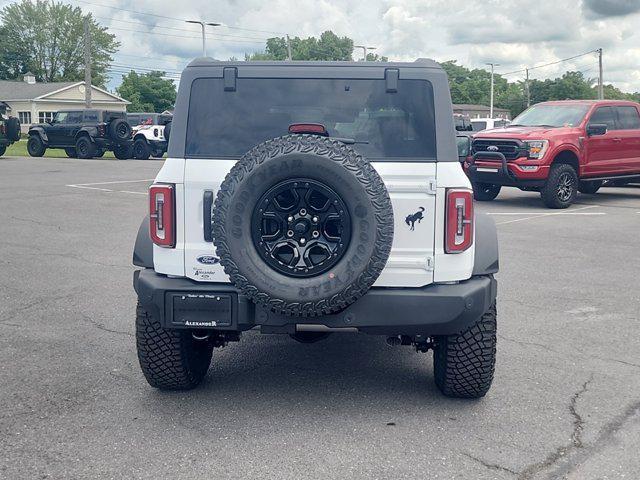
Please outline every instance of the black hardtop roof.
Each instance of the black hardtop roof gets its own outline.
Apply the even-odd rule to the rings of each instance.
[[[191,61],[185,68],[221,66],[225,67],[232,66],[253,66],[276,67],[322,67],[333,68],[337,67],[362,68],[428,68],[442,70],[442,67],[434,60],[423,58],[418,59],[413,62],[399,62],[341,61],[251,61],[221,61],[213,59],[209,57],[199,57]]]

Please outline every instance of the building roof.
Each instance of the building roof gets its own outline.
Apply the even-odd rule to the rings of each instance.
[[[71,86],[81,82],[56,82],[44,83],[38,82],[31,84],[29,84],[23,81],[12,81],[0,80],[0,100],[31,100],[41,96],[46,95]]]
[[[453,109],[456,110],[489,110],[490,108],[491,107],[483,105],[475,104],[453,104]],[[508,109],[498,107],[494,107],[494,110],[501,111],[508,111]]]

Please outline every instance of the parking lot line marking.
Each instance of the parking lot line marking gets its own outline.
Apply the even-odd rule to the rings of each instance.
[[[106,185],[116,184],[123,183],[138,183],[143,182],[154,181],[154,179],[143,179],[141,180],[131,180],[115,181],[101,182],[87,183],[79,184],[75,184],[65,185],[70,187],[83,186]]]
[[[513,223],[539,218],[551,216],[556,216],[573,212],[551,212],[547,213],[539,214],[522,218],[515,219],[502,222],[498,222],[497,225],[501,225]],[[575,212],[582,210],[599,207],[599,205],[591,205],[572,210]]]

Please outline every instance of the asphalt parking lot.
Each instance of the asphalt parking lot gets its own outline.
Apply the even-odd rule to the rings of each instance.
[[[478,210],[491,213],[498,225],[501,255],[498,307],[499,337],[496,378],[491,392],[481,401],[450,400],[440,395],[433,383],[431,355],[419,354],[408,347],[388,347],[383,338],[346,334],[307,346],[285,337],[247,333],[240,342],[215,351],[212,366],[202,388],[186,393],[162,393],[148,387],[139,369],[135,350],[131,252],[139,223],[146,211],[146,188],[161,166],[160,161],[129,161],[11,158],[0,158],[0,478],[311,478],[530,479],[545,478],[599,479],[638,478],[640,439],[640,269],[640,187],[604,188],[595,196],[583,196],[567,211],[545,210],[537,194],[505,189],[495,202],[477,205]]]

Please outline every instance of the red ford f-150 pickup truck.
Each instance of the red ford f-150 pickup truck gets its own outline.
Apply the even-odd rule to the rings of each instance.
[[[544,202],[549,208],[568,208],[574,201],[578,192],[594,195],[606,179],[619,181],[640,176],[640,104],[628,101],[583,100],[548,101],[534,105],[518,116],[509,126],[480,132],[474,136],[471,158],[463,165],[472,182],[476,200],[487,201],[496,198],[502,186],[512,186],[528,191],[539,191]]]

